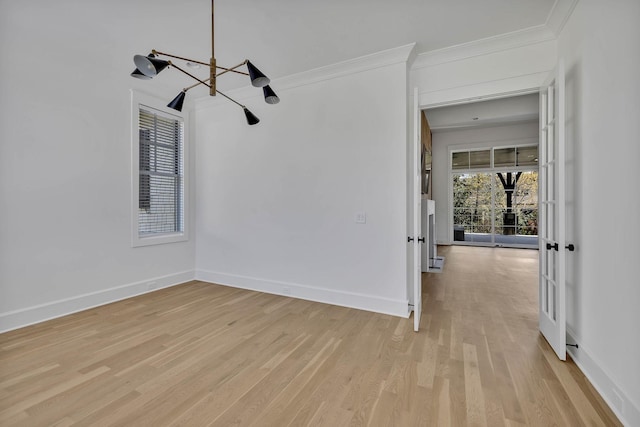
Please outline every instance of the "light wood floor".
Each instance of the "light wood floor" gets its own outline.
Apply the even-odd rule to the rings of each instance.
[[[418,426],[619,425],[618,421],[572,362],[559,362],[537,330],[537,251],[462,247],[442,247],[439,253],[447,257],[443,274],[424,274],[424,316],[419,334],[412,331],[412,320],[196,282],[185,284],[0,335],[0,425],[51,426],[87,425],[148,426],[177,425],[249,426],[362,425]]]

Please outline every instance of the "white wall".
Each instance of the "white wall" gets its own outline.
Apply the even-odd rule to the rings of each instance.
[[[433,197],[436,208],[436,239],[439,244],[450,244],[452,239],[452,223],[451,208],[449,200],[449,182],[451,178],[449,169],[450,159],[449,149],[476,149],[503,146],[530,145],[538,145],[538,122],[528,122],[506,125],[469,129],[458,129],[434,132],[432,136],[432,179]],[[429,115],[427,111],[427,119]]]
[[[256,95],[236,94],[262,120],[258,126],[247,127],[240,108],[222,99],[197,105],[197,277],[208,281],[405,316],[407,312],[406,272],[406,148],[407,138],[406,55],[393,63],[386,62],[382,53],[382,65],[376,59],[364,68],[357,62],[309,74],[316,76],[312,81],[292,83],[285,81],[271,83],[283,101],[274,107],[264,104],[259,90]],[[366,212],[366,224],[355,223],[355,214]]]
[[[109,20],[106,16],[119,14],[117,8],[107,4],[77,2],[72,8],[60,2],[2,2],[0,25],[0,94],[0,316],[0,332],[146,291],[148,281],[153,280],[158,288],[193,278],[195,242],[137,248],[131,248],[131,190],[130,87],[139,83],[127,75],[133,70],[131,47],[110,42],[102,25],[119,23],[118,32],[132,29],[135,20]],[[86,40],[105,40],[98,47]]]
[[[541,28],[532,29],[481,40],[449,48],[418,55],[411,72],[412,84],[420,88],[420,105],[424,108],[450,104],[464,100],[476,100],[496,97],[497,94],[518,94],[537,89],[554,66],[556,59],[556,39],[549,30]]]
[[[576,252],[568,254],[568,327],[570,335],[579,345],[579,349],[571,351],[573,357],[599,391],[628,425],[640,425],[640,326],[638,263],[640,259],[640,229],[637,224],[640,210],[640,192],[637,185],[638,163],[640,156],[640,28],[640,3],[635,0],[622,0],[614,4],[592,0],[581,0],[559,38],[559,57],[564,58],[567,74],[567,176],[572,196],[568,203],[567,236],[576,246]]]

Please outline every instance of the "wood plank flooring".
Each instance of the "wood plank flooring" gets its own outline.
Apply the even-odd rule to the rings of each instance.
[[[423,274],[424,310],[420,333],[412,332],[412,320],[198,282],[188,283],[0,335],[0,425],[5,426],[348,426],[542,426],[621,425],[572,362],[559,362],[537,330],[537,251],[452,246],[438,249],[446,258],[443,274]]]

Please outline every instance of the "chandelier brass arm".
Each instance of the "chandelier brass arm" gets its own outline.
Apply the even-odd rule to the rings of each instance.
[[[249,61],[245,60],[237,65],[228,68],[217,65],[214,52],[214,0],[211,0],[211,57],[209,63],[159,51],[153,49],[148,56],[134,55],[134,61],[136,68],[130,76],[140,79],[150,79],[154,77],[166,68],[174,68],[198,82],[185,88],[166,106],[181,112],[187,91],[200,85],[209,86],[210,97],[219,94],[243,108],[248,124],[253,125],[258,123],[259,119],[242,104],[216,89],[217,77],[230,72],[248,76],[253,86],[262,88],[265,101],[269,104],[277,104],[280,100],[269,85],[270,79]],[[194,64],[199,64],[209,67],[209,76],[204,79],[199,78],[180,67],[170,60],[161,59],[157,56],[163,56]],[[247,66],[247,73],[237,69],[243,66]]]

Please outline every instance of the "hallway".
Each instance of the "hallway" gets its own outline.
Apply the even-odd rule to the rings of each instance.
[[[423,315],[421,330],[427,331],[430,340],[437,341],[433,381],[433,394],[451,398],[439,400],[440,405],[451,405],[452,425],[496,425],[621,425],[572,361],[560,362],[538,330],[538,251],[525,249],[486,248],[465,246],[443,246],[438,248],[438,254],[445,257],[444,271],[439,274],[423,272]],[[466,413],[454,409],[466,404]]]

